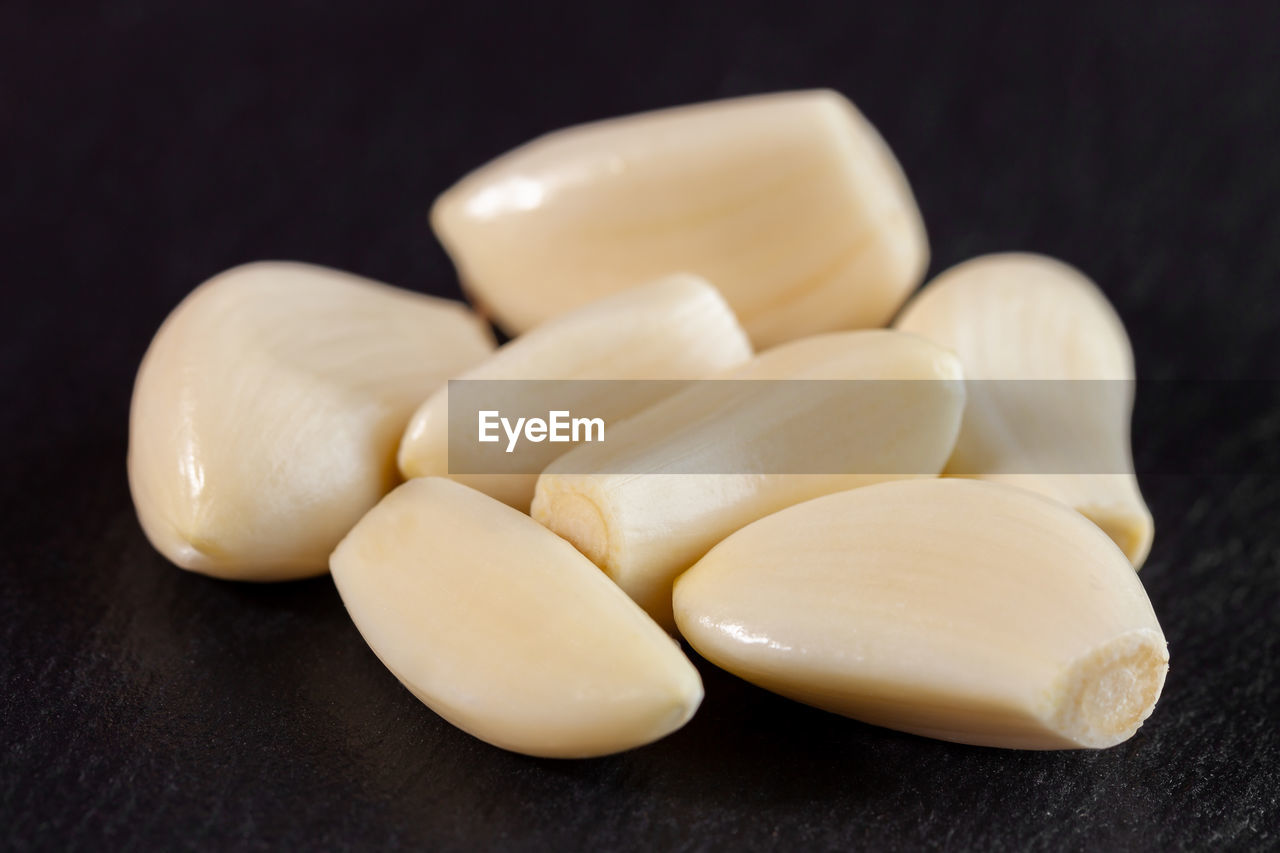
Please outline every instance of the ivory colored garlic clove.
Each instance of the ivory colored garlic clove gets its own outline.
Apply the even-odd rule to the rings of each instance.
[[[499,348],[490,358],[455,378],[463,380],[512,380],[535,379],[597,380],[611,379],[678,380],[704,377],[746,362],[752,355],[750,344],[733,314],[716,289],[699,277],[680,273],[603,298],[554,319]],[[423,403],[408,425],[399,449],[399,468],[404,477],[449,475],[449,401],[447,388],[441,388]],[[571,390],[580,392],[570,409],[588,413],[612,423],[661,399],[661,385],[618,385],[586,383]],[[452,474],[454,479],[527,512],[533,496],[537,474]],[[527,459],[536,453],[543,467],[565,451],[562,445],[546,443],[524,452]],[[539,389],[530,387],[530,400],[535,399]]]
[[[946,472],[1012,484],[1053,497],[1077,509],[1109,534],[1137,569],[1143,564],[1152,543],[1154,525],[1135,478],[1129,437],[1134,375],[1132,350],[1121,320],[1096,285],[1076,269],[1050,258],[1033,254],[1009,253],[979,257],[945,271],[908,304],[894,326],[921,335],[957,353],[969,382],[969,397],[961,433]],[[1026,380],[1019,383],[974,380]]]
[[[132,399],[128,461],[130,490],[143,528],[155,548],[182,568],[220,577],[247,580],[284,580],[324,573],[330,552],[356,521],[394,485],[396,444],[414,408],[443,381],[481,361],[494,349],[490,330],[462,304],[406,291],[333,270],[298,263],[264,262],[233,268],[200,285],[164,320],[139,368]]]
[[[433,206],[432,224],[473,298],[508,332],[519,333],[601,296],[681,269],[704,276],[721,290],[757,346],[764,347],[818,332],[885,325],[924,275],[929,249],[920,213],[899,164],[871,124],[840,93],[820,90],[779,93],[692,105],[587,124],[547,134],[482,166],[444,193]]]
[[[925,380],[889,382],[700,382],[611,427],[607,442],[576,447],[548,467],[538,480],[531,514],[585,553],[663,626],[672,629],[671,588],[673,580],[725,536],[764,515],[819,495],[901,477],[936,475],[948,460],[960,422],[965,398],[959,363],[951,354],[921,338],[887,329],[814,336],[769,350],[721,378],[738,380]]]
[[[377,656],[411,692],[448,721],[492,745],[535,756],[568,758],[604,755],[647,744],[685,725],[704,696],[699,674],[674,641],[573,547],[518,511],[461,484],[441,478],[419,478],[398,487],[361,520],[331,556],[332,575],[351,617]]]
[[[972,480],[936,479],[886,483],[817,499],[764,518],[728,537],[678,580],[675,589],[675,612],[680,631],[699,653],[717,665],[776,693],[870,723],[960,743],[1028,749],[1105,748],[1129,739],[1150,714],[1162,690],[1168,666],[1167,644],[1140,581],[1114,543],[1086,519],[1059,503],[1020,489]]]

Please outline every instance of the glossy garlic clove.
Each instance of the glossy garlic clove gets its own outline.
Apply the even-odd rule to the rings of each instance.
[[[969,399],[961,432],[947,472],[1017,485],[1060,500],[1082,512],[1112,537],[1137,569],[1146,560],[1155,527],[1135,478],[1130,442],[1134,371],[1132,351],[1121,321],[1096,285],[1075,269],[1053,259],[1032,254],[1008,253],[978,257],[942,273],[908,304],[894,326],[920,335],[957,352],[969,381]],[[977,380],[1026,380],[1016,383]]]
[[[550,321],[503,346],[488,359],[456,378],[463,380],[514,380],[555,379],[578,380],[630,379],[661,380],[696,379],[742,364],[751,357],[751,346],[733,314],[715,288],[697,276],[675,275],[606,297]],[[406,477],[449,475],[449,401],[447,388],[440,389],[418,408],[405,432],[398,455],[400,471]],[[610,424],[659,400],[665,389],[661,385],[586,383],[571,387],[576,397],[568,405],[573,412],[588,412]],[[534,491],[537,473],[453,474],[453,478],[527,513]],[[544,467],[564,452],[564,445],[545,443],[525,451],[523,457]],[[528,398],[536,400],[540,389],[531,385]]]
[[[704,695],[699,675],[675,643],[586,558],[524,514],[463,485],[441,478],[420,478],[398,487],[357,524],[331,557],[332,576],[351,617],[377,656],[410,691],[448,721],[488,743],[521,753],[547,757],[591,757],[648,744],[683,726],[692,716]]]
[[[605,443],[579,446],[550,465],[538,480],[532,516],[577,546],[664,626],[672,628],[671,583],[719,540],[746,524],[786,506],[824,494],[900,477],[934,475],[942,469],[953,447],[965,400],[959,364],[949,353],[921,338],[893,331],[877,330],[815,336],[770,350],[720,378],[740,380],[926,380],[890,382],[700,382],[612,427]]]
[[[780,93],[691,105],[573,127],[540,137],[474,171],[439,197],[432,211],[432,226],[454,260],[466,288],[506,331],[516,334],[599,297],[680,269],[704,276],[721,290],[757,346],[764,347],[818,332],[885,325],[920,280],[928,261],[927,240],[918,208],[900,166],[873,127],[841,94],[823,90]]]
[[[954,742],[1026,749],[1105,748],[1129,739],[1151,712],[1161,692],[1168,666],[1167,644],[1140,581],[1114,543],[1079,514],[1045,497],[998,484],[954,478],[887,483],[816,499],[758,521],[724,540],[675,584],[675,612],[680,631],[699,653],[719,666],[778,694],[874,724]]]
[[[247,580],[284,580],[324,573],[330,552],[350,527],[396,483],[395,446],[414,407],[444,380],[484,359],[494,348],[488,328],[460,303],[409,292],[329,269],[296,263],[264,262],[233,268],[199,286],[169,315],[154,338],[139,368],[131,405],[128,471],[134,504],[147,537],[160,552],[180,567],[220,577]]]

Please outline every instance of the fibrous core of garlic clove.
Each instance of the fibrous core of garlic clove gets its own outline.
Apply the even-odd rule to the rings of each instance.
[[[486,358],[495,346],[487,326],[461,303],[406,291],[333,270],[299,263],[261,262],[230,269],[199,286],[164,321],[145,354],[135,382],[130,417],[128,472],[133,501],[147,537],[164,556],[184,568],[220,577],[249,580],[284,580],[324,573],[330,552],[357,520],[396,484],[396,444],[413,409],[443,381]]]
[[[462,380],[677,380],[701,378],[745,363],[752,355],[750,344],[727,304],[713,286],[697,276],[678,274],[608,296],[553,319],[503,346],[485,361],[455,378]],[[427,399],[412,417],[401,442],[398,457],[400,472],[406,477],[449,475],[449,395],[444,387]],[[561,386],[561,396],[572,393],[571,411],[587,412],[610,424],[657,401],[670,387],[659,384],[586,382]],[[480,473],[450,475],[458,480],[527,513],[534,491],[537,473]],[[530,470],[544,467],[564,452],[563,445],[545,443],[523,452]],[[540,387],[531,383],[527,394],[531,402],[538,398]]]
[[[331,571],[345,606],[372,650],[408,689],[445,719],[490,744],[529,755],[566,758],[598,756],[647,744],[683,726],[695,712],[704,694],[699,675],[677,644],[584,556],[524,514],[464,485],[442,478],[418,478],[395,489],[359,522],[331,556]]]
[[[943,272],[907,305],[894,327],[926,337],[958,354],[969,383],[969,398],[962,428],[947,473],[1003,482],[1051,496],[1079,510],[1109,534],[1138,569],[1144,561],[1152,544],[1154,525],[1135,478],[1130,439],[1134,376],[1133,353],[1121,320],[1096,285],[1076,269],[1048,257],[1023,253],[1002,253],[975,258]]]
[[[605,443],[577,447],[554,462],[539,476],[531,515],[578,547],[665,627],[672,628],[671,589],[673,580],[722,538],[755,519],[815,496],[894,478],[937,475],[951,453],[965,400],[960,365],[950,353],[916,336],[884,329],[816,335],[772,349],[720,378],[735,381],[698,383],[615,425]],[[869,380],[858,382],[752,382],[744,380]]]
[[[433,206],[432,225],[456,264],[465,287],[505,331],[519,333],[603,295],[679,270],[703,275],[721,290],[757,346],[764,347],[818,332],[885,325],[923,277],[929,250],[920,213],[899,164],[871,124],[839,93],[821,90],[778,93],[685,106],[573,127],[545,135],[477,169],[444,193]]]
[[[1105,748],[1129,739],[1149,716],[1161,692],[1168,667],[1167,644],[1139,579],[1118,547],[1094,525],[1066,506],[1030,492],[994,483],[946,478],[886,483],[815,499],[762,519],[725,539],[676,582],[674,600],[679,631],[700,654],[719,666],[771,691],[866,722],[954,742],[1026,749]]]

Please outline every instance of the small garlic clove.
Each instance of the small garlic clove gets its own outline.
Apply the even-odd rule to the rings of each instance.
[[[577,446],[548,467],[538,480],[531,514],[585,553],[662,625],[672,629],[671,583],[717,542],[740,527],[783,507],[824,494],[900,477],[936,475],[951,453],[965,401],[959,363],[950,353],[916,336],[881,329],[814,336],[772,349],[720,378],[739,380],[926,380],[891,382],[777,382],[759,386],[746,382],[698,383],[611,427],[606,443]]]
[[[654,741],[685,725],[700,704],[704,690],[696,670],[673,641],[586,558],[524,514],[463,485],[441,478],[417,478],[399,487],[368,513],[334,551],[330,562],[333,578],[351,617],[377,656],[410,691],[448,721],[486,742],[513,751],[544,757],[591,757],[625,750]]]
[[[601,296],[680,269],[702,275],[719,287],[757,346],[764,347],[817,332],[885,325],[919,282],[928,261],[928,245],[920,213],[899,164],[874,128],[842,95],[826,90],[781,93],[685,106],[577,126],[543,136],[477,169],[443,194],[432,209],[432,224],[471,294],[507,332],[519,333]]]
[[[487,327],[462,304],[394,288],[333,270],[298,263],[264,262],[233,268],[199,286],[165,319],[139,367],[131,405],[128,468],[131,493],[144,530],[155,548],[180,567],[220,577],[247,580],[284,580],[324,573],[330,551],[355,522],[395,484],[395,445],[415,406],[449,376],[469,368],[493,351],[493,339]]]
[[[479,365],[455,378],[465,380],[563,379],[568,380],[672,380],[701,378],[744,363],[751,357],[751,346],[733,314],[715,288],[699,277],[680,273],[603,298],[554,319],[508,343]],[[447,388],[441,388],[420,406],[405,431],[397,458],[404,477],[449,476],[448,426],[449,404]],[[572,410],[586,412],[611,424],[661,399],[663,385],[639,383],[626,387],[584,383]],[[538,475],[534,473],[451,474],[453,478],[527,513]],[[537,458],[544,467],[565,451],[563,445],[546,443],[524,451],[523,459]],[[530,400],[537,398],[538,387],[530,386]]]
[[[1150,714],[1161,692],[1168,667],[1167,644],[1140,581],[1114,543],[1079,514],[1058,503],[1020,489],[972,480],[934,479],[887,483],[816,499],[762,519],[727,538],[676,582],[675,617],[683,636],[708,660],[758,685],[794,699],[870,723],[954,742],[1026,749],[1105,748],[1129,739]]]
[[[1134,472],[1129,433],[1133,402],[1134,358],[1122,322],[1096,285],[1076,269],[1047,257],[1019,252],[981,256],[945,271],[909,302],[894,327],[916,333],[956,352],[969,379],[969,399],[961,432],[946,472],[1013,484],[1058,499],[1082,512],[1111,535],[1137,569],[1149,553],[1154,531],[1153,519],[1141,495]],[[1063,453],[1088,456],[1088,472],[1063,472]],[[1099,380],[1095,382],[1039,382],[1013,386],[980,380]],[[1066,468],[1087,460],[1071,459]]]

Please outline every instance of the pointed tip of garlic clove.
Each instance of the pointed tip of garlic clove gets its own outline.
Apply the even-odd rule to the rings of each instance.
[[[1154,542],[1154,519],[1141,494],[1136,476],[1132,474],[1061,474],[993,473],[982,475],[965,474],[966,478],[998,483],[1032,492],[1071,507],[1105,532],[1127,557],[1135,571],[1141,570]],[[1015,460],[1015,464],[1027,467],[1027,460]]]
[[[1150,552],[1154,538],[1154,520],[1148,508],[1140,500],[1123,505],[1113,504],[1104,506],[1085,504],[1074,507],[1110,537],[1125,555],[1135,570],[1141,570]]]
[[[508,332],[518,333],[595,298],[679,268],[704,275],[720,287],[757,345],[767,346],[820,331],[885,325],[919,282],[929,259],[924,223],[902,169],[877,131],[846,98],[830,90],[779,93],[691,105],[581,125],[542,136],[473,171],[440,196],[432,207],[431,225],[455,263],[464,286]]]

